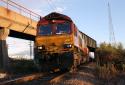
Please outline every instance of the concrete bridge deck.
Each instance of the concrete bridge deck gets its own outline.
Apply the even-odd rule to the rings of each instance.
[[[37,21],[31,19],[22,15],[15,12],[4,7],[0,7],[0,27],[7,28],[7,29],[19,32],[31,35],[35,36],[36,35],[36,31]]]

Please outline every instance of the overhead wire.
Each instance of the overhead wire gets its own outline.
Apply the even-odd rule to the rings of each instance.
[[[52,7],[52,10],[55,10],[57,7],[54,3],[53,4],[51,0],[47,0],[48,3],[51,9]]]

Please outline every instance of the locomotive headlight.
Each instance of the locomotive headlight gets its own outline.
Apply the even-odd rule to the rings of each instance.
[[[40,50],[45,50],[45,46],[43,44],[42,46],[38,46],[37,49]]]
[[[41,46],[39,46],[38,49],[41,50],[44,48]]]
[[[72,48],[72,45],[70,44],[64,44],[64,48]]]

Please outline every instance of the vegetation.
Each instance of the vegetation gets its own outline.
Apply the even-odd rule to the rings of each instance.
[[[10,59],[10,69],[9,69],[11,73],[12,73],[16,74],[14,73],[19,74],[25,74],[29,73],[36,72],[38,71],[36,66],[33,61],[34,60],[30,60],[20,59],[21,60]]]
[[[121,43],[113,45],[109,44],[104,42],[105,43],[101,43],[99,47],[97,48],[96,53],[96,64],[97,62],[96,69],[97,73],[99,78],[108,79],[113,78],[111,77],[117,76],[115,75],[119,73],[117,72],[121,72],[125,71],[125,49],[124,49],[122,44]]]

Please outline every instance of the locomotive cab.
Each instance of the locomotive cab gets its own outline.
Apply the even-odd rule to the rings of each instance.
[[[46,23],[42,24],[42,23],[39,25],[37,34],[36,43],[35,43],[37,47],[38,50],[41,50],[41,52],[43,51],[50,54],[54,53],[58,53],[66,51],[67,48],[68,50],[72,48],[72,43],[73,45],[72,41],[72,37],[71,33],[72,33],[71,27],[71,23],[69,22],[64,21],[62,20],[63,21],[55,20],[56,21],[52,20],[53,21],[55,22],[49,22],[45,24]]]

